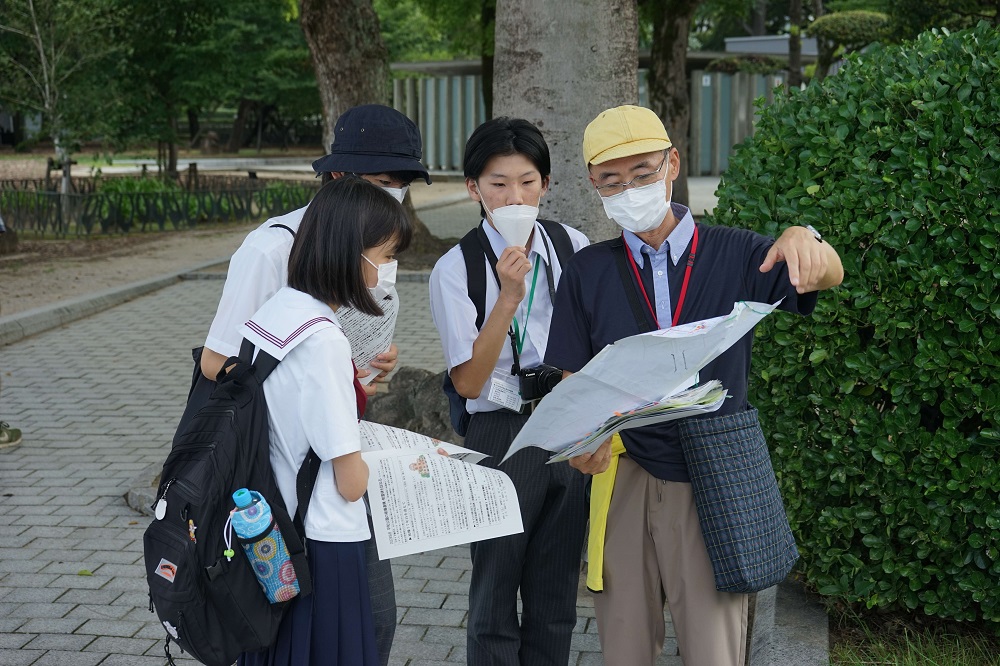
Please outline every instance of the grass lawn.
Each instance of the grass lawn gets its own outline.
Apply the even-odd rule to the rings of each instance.
[[[877,622],[848,613],[831,620],[831,665],[843,666],[1000,666],[1000,637],[959,625],[939,626],[917,626],[910,622],[896,618]]]

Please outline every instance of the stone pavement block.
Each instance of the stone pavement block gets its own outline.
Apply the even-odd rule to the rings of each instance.
[[[124,620],[127,613],[132,610],[131,607],[126,607],[117,605],[105,606],[86,604],[78,604],[65,617],[83,622],[90,620]]]
[[[34,663],[40,657],[44,654],[44,651],[32,650],[20,650],[0,649],[0,664],[7,666],[27,666]]]
[[[418,641],[422,640],[428,628],[418,625],[397,625],[395,630],[394,641],[402,640],[405,641]]]
[[[430,580],[458,581],[465,572],[461,570],[453,569],[442,569],[426,567],[410,567],[402,577],[409,578],[417,578]]]
[[[24,515],[22,514],[13,519],[13,524],[30,525],[57,525],[62,522],[65,516],[59,515]],[[54,510],[56,507],[48,507]]]
[[[32,547],[2,547],[0,550],[0,559],[11,560],[35,560],[43,549]],[[5,541],[5,546],[8,545]]]
[[[133,578],[115,577],[108,581],[103,589],[115,589],[125,591],[143,591],[148,590],[148,584],[144,578],[137,577]],[[141,570],[137,570],[139,575],[141,575]]]
[[[102,565],[91,551],[63,551],[54,557],[52,551],[47,551],[43,556],[50,563],[39,573],[46,574],[54,574],[53,579],[62,575],[78,575],[82,571],[92,571]]]
[[[461,627],[466,614],[465,611],[418,608],[411,608],[406,611],[400,624],[414,624],[427,625],[431,627],[449,626],[454,627]]]
[[[574,633],[572,636],[571,649],[581,652],[600,652],[601,650],[599,639],[596,634]]]
[[[57,651],[53,650],[48,652],[40,659],[32,664],[32,666],[94,666],[100,663],[104,656],[99,654],[90,654],[78,652],[64,651]]]
[[[21,535],[30,529],[30,526],[4,525],[0,527],[0,540],[5,546],[14,547],[18,546],[10,546],[8,540]]]
[[[464,557],[458,557],[450,556],[445,558],[437,565],[441,568],[470,569],[472,568],[471,558],[467,555]]]
[[[68,614],[73,608],[73,604],[63,603],[29,603],[16,604],[7,615],[11,617],[34,618],[61,618]]]
[[[396,590],[396,605],[400,606],[424,608],[441,608],[446,599],[446,595],[422,592],[416,592],[402,591]]]
[[[422,590],[426,592],[453,594],[462,594],[467,595],[469,591],[469,583],[463,582],[444,580],[433,580],[427,580]]]
[[[433,625],[427,628],[426,633],[423,639],[425,642],[442,643],[450,645],[466,645],[467,639],[467,631],[463,628],[458,628]]]
[[[22,535],[17,535],[19,536],[0,537],[5,547],[12,549],[18,549],[24,546],[31,541],[31,537],[26,537]],[[20,528],[25,526],[9,526],[11,527]]]
[[[416,554],[393,559],[393,566],[434,567],[440,566],[443,557],[432,554]]]
[[[112,580],[109,576],[95,575],[81,575],[77,573],[59,575],[56,580],[52,583],[51,587],[60,587],[70,589],[84,589],[93,590],[100,589]]]
[[[58,601],[67,603],[80,604],[88,604],[109,606],[117,601],[123,594],[120,590],[97,590],[69,589],[57,599]]]
[[[65,634],[72,633],[83,624],[85,620],[72,618],[31,618],[16,630],[23,633],[38,633]]]
[[[393,643],[391,655],[405,655],[411,658],[416,658],[438,660],[445,660],[453,648],[449,645],[422,642],[418,641],[402,641],[396,638]]]
[[[163,666],[164,660],[164,656],[139,656],[133,655],[111,654],[106,657],[103,661],[99,662],[101,666]],[[189,663],[197,663],[193,661]]]
[[[24,602],[47,603],[54,602],[62,594],[62,590],[50,588],[15,588],[10,590],[4,597],[4,602]]]
[[[19,649],[34,638],[35,634],[26,634],[0,633],[0,651],[5,650],[10,650]]]
[[[463,610],[467,611],[469,607],[469,597],[466,595],[453,594],[448,596],[441,608],[448,609]]]
[[[69,515],[60,523],[60,527],[102,528],[107,526],[111,521],[116,519],[112,516],[96,515]]]
[[[467,645],[458,645],[453,647],[447,658],[448,663],[454,663],[465,664],[467,661]]]
[[[403,578],[398,576],[394,576],[394,586],[397,593],[403,591],[421,591],[427,583],[427,581],[420,579]]]
[[[89,634],[100,636],[131,637],[138,632],[142,625],[141,623],[132,621],[102,620],[100,619],[90,619],[77,629],[75,633],[80,634]]]
[[[88,651],[106,653],[116,653],[132,655],[140,655],[145,653],[156,644],[155,640],[139,638],[105,637],[99,637],[85,649]]]
[[[26,647],[30,649],[55,650],[80,651],[93,642],[94,638],[90,636],[67,634],[37,634]]]
[[[8,633],[16,631],[25,624],[25,620],[22,618],[16,618],[0,616],[0,633]]]
[[[34,538],[65,538],[71,536],[74,531],[74,527],[61,525],[59,526],[33,526],[28,528],[22,535],[30,536]]]

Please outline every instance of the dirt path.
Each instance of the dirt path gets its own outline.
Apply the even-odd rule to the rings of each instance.
[[[218,259],[227,259],[239,246],[245,236],[257,223],[198,230],[134,234],[128,236],[58,241],[20,241],[18,254],[0,258],[0,316],[10,315],[61,301],[171,273]]]

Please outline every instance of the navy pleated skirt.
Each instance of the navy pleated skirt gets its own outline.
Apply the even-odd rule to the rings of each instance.
[[[313,592],[308,596],[294,599],[283,619],[274,645],[269,650],[241,655],[238,666],[379,666],[373,616],[368,588],[364,542],[325,542],[309,540],[307,545],[309,566],[313,579]]]

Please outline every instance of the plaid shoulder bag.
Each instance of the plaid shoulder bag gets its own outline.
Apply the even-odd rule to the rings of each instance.
[[[760,591],[783,581],[798,559],[798,551],[787,519],[756,408],[738,414],[679,420],[682,447],[691,480],[699,521],[712,565],[717,589],[724,592],[747,593]]]

